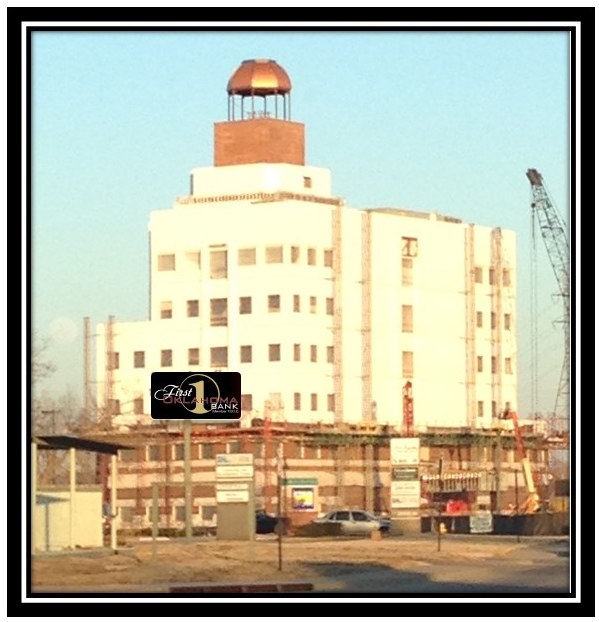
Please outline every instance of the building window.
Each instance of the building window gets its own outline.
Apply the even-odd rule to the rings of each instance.
[[[148,449],[148,461],[159,461],[160,459],[160,446],[158,445],[149,445],[147,449]]]
[[[211,443],[204,443],[202,444],[201,445],[201,459],[213,459],[214,457],[214,445]]]
[[[243,363],[251,363],[252,361],[252,347],[251,345],[247,345],[245,346],[241,346],[240,349],[240,362]]]
[[[410,305],[402,305],[402,332],[406,332],[409,333],[413,332],[413,307]]]
[[[295,394],[294,392],[294,410],[301,410],[301,394],[296,392]]]
[[[252,314],[252,297],[239,297],[239,314]]]
[[[202,521],[213,522],[215,518],[216,514],[216,506],[201,506],[201,513]]]
[[[134,507],[126,506],[120,506],[119,511],[119,516],[120,520],[124,523],[132,523],[134,518]]]
[[[492,355],[491,360],[491,373],[495,374],[497,371],[496,357]]]
[[[312,411],[316,411],[318,407],[317,401],[317,395],[316,393],[312,393],[311,396],[311,409]]]
[[[280,344],[269,344],[269,361],[272,362],[280,361]]]
[[[186,506],[184,505],[179,505],[174,507],[175,519],[176,522],[185,522],[186,520]]]
[[[249,265],[256,265],[256,248],[246,248],[244,249],[238,249],[238,265],[242,266]]]
[[[503,286],[507,286],[506,287],[511,285],[511,280],[510,269],[505,267],[502,271],[502,282]]]
[[[335,400],[334,399],[334,394],[328,394],[327,397],[327,410],[330,412],[334,412],[335,408],[334,407]]]
[[[413,286],[413,259],[406,257],[402,257],[402,286]]]
[[[406,237],[402,237],[402,256],[407,257],[416,257],[418,254],[418,241],[416,238]]]
[[[254,447],[254,458],[258,459],[266,457],[265,456],[265,443],[260,440],[256,440]]]
[[[188,351],[188,365],[192,365],[196,366],[200,364],[199,357],[199,348],[189,348]]]
[[[294,295],[293,298],[293,311],[296,312],[300,312],[300,296],[298,295]]]
[[[334,347],[332,346],[327,346],[327,363],[334,363]]]
[[[143,351],[135,351],[134,354],[134,368],[143,368],[145,365],[145,352]]]
[[[244,411],[252,411],[253,409],[253,401],[252,394],[242,394],[241,397],[241,410]]]
[[[308,248],[307,253],[307,261],[308,265],[316,265],[316,248]]]
[[[402,378],[413,378],[413,351],[402,351]]]
[[[294,263],[298,263],[300,260],[300,247],[296,246],[291,246],[291,262]]]
[[[135,449],[123,449],[119,451],[119,458],[121,462],[136,462],[137,458],[137,453]]]
[[[161,366],[164,367],[168,367],[172,366],[172,352],[171,348],[166,350],[161,350]]]
[[[484,415],[484,402],[482,401],[478,401],[477,404],[477,413],[478,417],[483,417]]]
[[[109,369],[110,369],[114,370],[119,369],[120,363],[120,357],[118,352],[108,352],[108,361]]]
[[[504,314],[504,329],[507,330],[511,330],[511,315],[509,314]]]
[[[505,362],[505,374],[511,374],[513,373],[512,368],[512,362],[511,358],[506,358],[504,364]]]
[[[160,306],[160,318],[163,319],[168,319],[172,318],[172,301],[161,301]]]
[[[296,361],[296,362],[301,360],[301,345],[299,344],[294,344],[294,361]]]
[[[334,315],[334,299],[332,298],[326,298],[326,314],[329,315]]]
[[[210,326],[227,326],[228,321],[227,314],[227,298],[220,298],[218,299],[211,299],[210,304],[210,309],[211,313],[210,320]]]
[[[212,250],[210,253],[210,278],[215,279],[227,278],[227,250]]]
[[[268,246],[265,250],[265,260],[267,264],[279,263],[283,262],[283,246]]]
[[[304,176],[303,179],[303,184],[305,188],[311,188],[312,186],[312,178],[307,176]]]
[[[192,252],[186,252],[185,255],[186,264],[190,267],[195,268],[201,268],[201,256],[199,251],[194,251]]]
[[[496,314],[495,312],[491,312],[491,317],[490,321],[491,329],[495,329],[496,327]]]
[[[199,301],[197,300],[188,300],[187,303],[187,317],[198,317],[199,315]]]
[[[227,452],[225,453],[232,454],[236,454],[241,453],[242,448],[241,441],[239,440],[232,440],[227,443]]]
[[[490,268],[489,271],[489,284],[491,285],[495,285],[496,281],[495,276],[495,270],[494,268]]]
[[[110,415],[117,415],[121,413],[120,406],[120,400],[118,399],[110,399],[108,402],[108,410]]]
[[[268,312],[280,312],[280,296],[278,295],[269,295],[268,298]]]
[[[332,267],[333,265],[333,253],[332,249],[325,249],[324,252],[324,266],[327,267]]]
[[[475,283],[482,283],[483,281],[483,272],[482,267],[475,267],[474,270],[474,277]]]
[[[163,254],[158,256],[158,271],[171,271],[175,270],[175,254]]]
[[[310,358],[311,362],[317,362],[317,345],[311,345],[310,348]]]
[[[491,406],[492,404],[492,417],[497,417],[497,403],[496,401],[492,401]]]
[[[476,325],[478,328],[482,328],[483,326],[483,313],[479,311],[477,311],[476,314]]]
[[[182,443],[176,443],[173,448],[173,452],[174,460],[179,461],[185,460],[184,459],[184,455],[185,453],[184,448],[184,444]]]
[[[211,347],[211,366],[216,368],[228,366],[228,352],[227,347]]]
[[[310,296],[310,313],[316,313],[317,311],[317,298],[314,296]]]
[[[479,372],[483,372],[483,358],[482,356],[478,356],[477,359],[477,371]]]
[[[134,410],[134,414],[139,415],[143,415],[144,413],[144,402],[143,398],[135,398],[133,404]]]

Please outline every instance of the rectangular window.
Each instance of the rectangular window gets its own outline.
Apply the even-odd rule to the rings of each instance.
[[[403,378],[413,378],[413,351],[402,351],[402,374]]]
[[[171,271],[175,270],[175,254],[162,254],[158,256],[158,271]]]
[[[269,295],[268,298],[268,312],[280,312],[280,296],[278,295]]]
[[[243,363],[251,363],[252,361],[252,347],[251,345],[247,345],[245,346],[241,346],[240,349],[240,362]]]
[[[232,454],[236,454],[241,453],[242,447],[241,441],[239,440],[232,440],[227,443],[227,452],[225,453]]]
[[[217,509],[216,511],[216,506],[202,506],[201,513],[202,521],[211,522],[213,521],[216,515]]]
[[[123,449],[119,451],[119,458],[121,462],[137,462],[137,451],[134,449]]]
[[[497,374],[497,368],[496,357],[494,356],[492,357],[491,358],[491,373],[495,374],[496,372]]]
[[[134,401],[133,405],[134,409],[134,414],[139,415],[143,415],[144,413],[144,402],[143,398],[135,398]]]
[[[160,446],[158,445],[149,445],[147,449],[148,449],[148,461],[159,461],[160,459]]]
[[[269,344],[269,361],[273,362],[280,361],[280,344]]]
[[[492,417],[497,417],[497,403],[496,401],[492,401],[491,406],[492,404]]]
[[[418,254],[418,239],[409,237],[402,237],[402,256],[407,257],[416,257]]]
[[[504,329],[507,330],[511,330],[511,315],[509,314],[504,314]]]
[[[300,247],[296,246],[292,246],[291,249],[291,262],[294,263],[298,263],[300,260]]]
[[[120,506],[119,511],[119,515],[121,522],[126,523],[132,523],[134,518],[134,507],[126,506]]]
[[[179,461],[180,461],[184,460],[185,454],[184,448],[184,444],[182,443],[178,443],[174,445],[173,450],[173,456],[174,460]]]
[[[311,345],[310,348],[310,356],[311,362],[317,362],[317,345]]]
[[[490,285],[494,285],[496,281],[495,276],[495,270],[494,268],[490,268],[489,271],[489,283]]]
[[[406,332],[409,333],[413,332],[413,307],[410,305],[402,305],[402,332]]]
[[[109,414],[112,415],[117,415],[121,413],[120,406],[120,400],[118,399],[112,399],[108,401],[108,406]]]
[[[172,318],[172,301],[161,301],[160,306],[160,318],[163,319],[168,319]]]
[[[296,392],[295,394],[294,392],[294,410],[301,410],[301,394]]]
[[[511,374],[513,373],[512,368],[512,362],[511,358],[506,358],[505,361],[505,374]]]
[[[334,299],[332,298],[326,298],[326,314],[329,315],[334,315]]]
[[[332,346],[327,346],[327,363],[334,363],[334,347]]]
[[[204,443],[202,444],[201,445],[201,459],[213,459],[214,457],[214,444],[210,443]]]
[[[477,359],[477,371],[479,372],[483,372],[483,358],[482,356],[478,356]]]
[[[413,259],[404,257],[402,257],[402,286],[413,286]]]
[[[171,348],[166,350],[161,350],[161,366],[164,367],[168,367],[172,366],[172,352]]]
[[[211,299],[210,304],[210,310],[211,314],[210,319],[210,326],[227,326],[228,321],[227,312],[227,298],[220,298],[218,299]]]
[[[478,328],[482,328],[483,326],[483,313],[479,311],[477,311],[476,314],[476,325]]]
[[[199,315],[199,300],[188,300],[187,303],[187,317],[198,317]]]
[[[244,249],[238,249],[238,265],[242,266],[249,265],[256,265],[256,248],[246,248]]]
[[[294,361],[300,361],[301,359],[301,345],[299,344],[294,344]]]
[[[334,394],[328,394],[327,397],[327,410],[330,412],[334,412],[335,408],[334,405],[335,401],[334,398]]]
[[[474,270],[474,279],[476,283],[482,283],[483,277],[483,272],[482,267],[475,267]]]
[[[503,286],[507,286],[506,287],[511,285],[511,280],[510,269],[505,267],[502,271],[502,282]]]
[[[307,176],[304,176],[303,179],[303,184],[305,188],[311,188],[312,186],[312,178]]]
[[[193,365],[195,366],[200,364],[199,360],[200,356],[199,348],[189,348],[188,351],[188,365]]]
[[[325,249],[324,252],[324,266],[327,267],[332,267],[333,265],[333,250],[331,249]]]
[[[239,297],[239,314],[252,314],[252,297]]]
[[[241,410],[244,411],[252,411],[253,409],[253,403],[252,394],[242,394],[241,397]]]
[[[217,368],[224,367],[228,367],[228,352],[227,347],[211,347],[211,366]]]
[[[314,296],[310,296],[310,313],[316,313],[317,311],[317,298]]]
[[[212,250],[210,253],[210,278],[215,279],[227,278],[227,250]]]
[[[316,265],[316,248],[308,248],[307,253],[307,261],[308,265]]]
[[[143,351],[135,351],[134,354],[134,368],[144,368],[145,366],[145,352]]]
[[[185,505],[179,505],[174,507],[175,517],[175,521],[178,522],[185,522],[186,518],[186,509]]]
[[[293,298],[293,311],[296,312],[300,312],[300,296],[298,295],[294,295]]]
[[[491,317],[490,321],[491,329],[495,329],[496,327],[496,314],[495,312],[491,312]]]
[[[200,262],[201,257],[199,251],[194,251],[192,252],[186,252],[185,255],[186,264],[191,268],[201,268],[201,260]]]
[[[318,407],[317,400],[317,395],[316,393],[312,393],[311,396],[311,409],[312,411],[316,411]]]
[[[484,415],[484,402],[482,401],[478,401],[477,404],[477,413],[478,417],[483,417]]]
[[[108,357],[109,361],[109,368],[113,370],[119,369],[120,363],[120,357],[118,352],[110,352]]]
[[[265,250],[265,262],[268,264],[279,263],[283,263],[283,246],[268,246]]]

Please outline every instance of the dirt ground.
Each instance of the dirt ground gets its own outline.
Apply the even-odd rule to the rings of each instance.
[[[431,562],[446,563],[497,559],[509,555],[518,545],[514,538],[495,541],[444,537],[439,551],[436,535],[427,537],[399,538],[387,537],[380,540],[334,538],[282,538],[282,570],[279,570],[279,546],[276,536],[263,536],[253,543],[210,540],[195,540],[190,543],[171,541],[158,541],[155,560],[151,542],[131,541],[116,554],[106,551],[79,551],[74,554],[43,554],[32,558],[32,589],[65,586],[85,587],[170,584],[201,582],[217,582],[306,580],[356,572],[363,572],[365,568],[390,568],[398,570],[410,570]]]

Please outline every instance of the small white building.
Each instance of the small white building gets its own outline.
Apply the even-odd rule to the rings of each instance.
[[[215,165],[191,170],[191,195],[176,199],[171,208],[152,212],[149,221],[151,265],[150,320],[137,322],[110,322],[97,326],[97,378],[99,408],[107,409],[116,426],[149,420],[150,378],[154,371],[241,371],[243,424],[262,417],[297,422],[376,422],[400,428],[404,422],[403,393],[406,382],[411,382],[414,430],[430,427],[491,428],[494,414],[507,406],[517,407],[516,314],[516,242],[514,232],[469,224],[453,217],[394,208],[356,210],[331,193],[331,171],[304,164],[304,126],[289,119],[291,82],[282,68],[273,61],[245,61],[229,80],[229,120],[215,124]]]

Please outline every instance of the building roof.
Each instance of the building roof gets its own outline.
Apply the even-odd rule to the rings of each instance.
[[[227,87],[227,92],[231,95],[238,95],[245,96],[256,95],[260,96],[289,93],[292,88],[290,78],[284,69],[273,60],[263,59],[244,60],[230,78]]]
[[[76,437],[60,435],[52,435],[48,436],[36,436],[32,438],[32,442],[35,442],[40,450],[61,450],[74,448],[75,449],[99,453],[116,455],[120,449],[128,449],[132,448],[131,446],[92,440]]]

